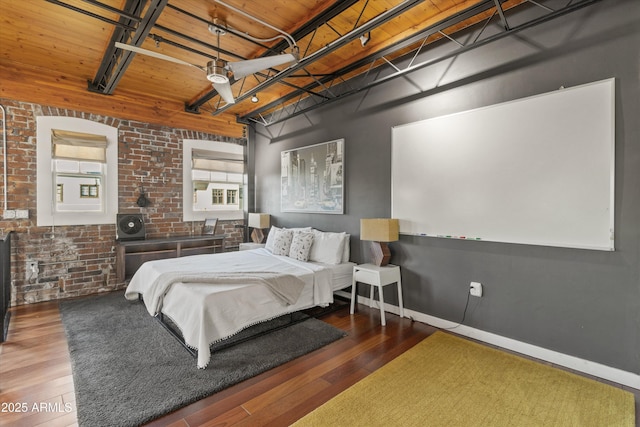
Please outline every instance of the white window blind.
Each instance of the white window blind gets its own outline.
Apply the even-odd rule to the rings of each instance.
[[[85,160],[102,162],[106,162],[106,156],[107,140],[105,136],[93,134],[51,129],[52,139],[52,154],[54,158],[61,159],[70,159],[82,161]]]
[[[193,149],[192,154],[192,169],[205,170],[217,172],[233,173],[240,174],[244,173],[244,155],[237,153],[232,153],[207,150]]]

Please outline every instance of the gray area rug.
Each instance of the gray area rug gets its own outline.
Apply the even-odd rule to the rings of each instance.
[[[142,302],[128,302],[120,291],[112,294],[61,302],[60,309],[63,324],[67,335],[75,387],[78,421],[80,426],[100,427],[113,426],[134,426],[142,424],[314,350],[345,336],[344,332],[312,317],[279,330],[216,350],[213,346],[212,357],[207,369],[197,369],[195,359],[153,318],[146,311]],[[288,315],[247,329],[233,339],[240,339],[249,334],[288,321]]]

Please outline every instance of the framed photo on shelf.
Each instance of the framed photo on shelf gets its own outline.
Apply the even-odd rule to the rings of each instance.
[[[218,218],[208,218],[207,220],[206,218],[202,228],[202,235],[215,235],[216,228],[218,220]]]

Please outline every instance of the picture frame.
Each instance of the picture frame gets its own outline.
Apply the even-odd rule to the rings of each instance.
[[[281,212],[293,212],[339,214],[344,214],[344,139],[334,140],[281,152]]]
[[[209,219],[205,219],[202,229],[201,234],[204,235],[215,235],[218,219],[219,218],[207,218]]]

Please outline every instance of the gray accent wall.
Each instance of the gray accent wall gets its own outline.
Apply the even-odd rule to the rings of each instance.
[[[252,186],[256,211],[271,213],[273,224],[281,226],[310,226],[329,231],[351,232],[351,260],[364,263],[369,259],[363,242],[359,241],[359,219],[391,216],[391,130],[393,126],[485,106],[613,77],[616,81],[616,133],[615,252],[404,236],[392,245],[392,263],[401,265],[405,308],[454,322],[462,320],[470,281],[482,282],[485,296],[470,299],[464,325],[640,375],[640,2],[636,0],[605,0],[507,38],[280,123],[250,129]],[[345,215],[280,213],[280,151],[336,139],[345,138]],[[389,292],[388,301],[395,302],[395,292]]]

